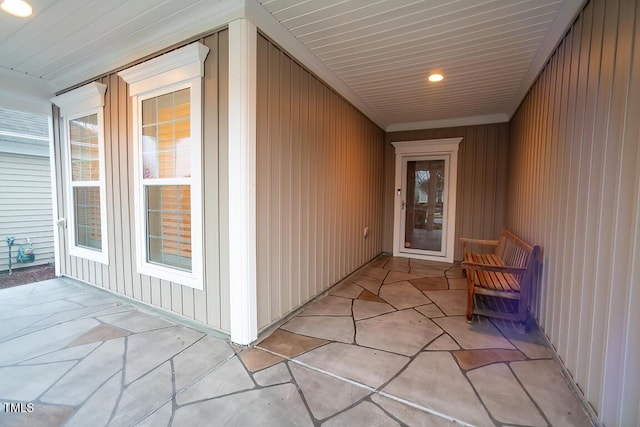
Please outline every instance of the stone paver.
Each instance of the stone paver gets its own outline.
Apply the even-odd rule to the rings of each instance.
[[[503,423],[523,424],[529,426],[546,426],[547,423],[533,403],[526,394],[509,369],[505,364],[500,363],[479,368],[469,372],[467,376],[494,418]]]
[[[354,327],[352,317],[312,316],[305,317],[296,317],[284,325],[281,329],[291,332],[321,339],[346,343],[352,343],[354,338]]]
[[[383,282],[384,285],[388,284],[406,281],[409,281],[413,279],[418,279],[421,277],[414,274],[395,271],[390,271]]]
[[[123,358],[125,347],[125,338],[118,338],[104,343],[74,367],[40,398],[45,402],[77,406],[96,390],[109,378],[123,369]]]
[[[264,387],[285,383],[291,381],[291,376],[288,368],[285,363],[280,363],[271,367],[255,373],[253,377],[257,384]]]
[[[284,359],[269,352],[256,348],[250,348],[241,352],[239,356],[242,361],[249,371],[256,372],[270,367],[283,361]]]
[[[446,278],[442,276],[440,271],[440,275],[436,277],[426,277],[410,280],[409,281],[411,284],[421,291],[449,290],[449,286],[448,282]]]
[[[353,303],[353,317],[356,321],[373,317],[395,311],[393,307],[387,303],[363,300],[355,300]]]
[[[65,427],[78,427],[106,425],[111,417],[111,415],[121,392],[121,387],[122,377],[121,373],[117,373],[106,382],[92,395],[88,399],[80,408],[68,422]]]
[[[538,329],[526,332],[522,326],[516,326],[512,323],[499,319],[491,319],[491,321],[500,331],[504,335],[521,351],[529,358],[534,359],[548,359],[554,356],[547,346],[542,332]]]
[[[526,360],[526,357],[521,352],[516,350],[496,349],[485,349],[483,350],[471,350],[455,351],[454,354],[460,366],[463,370],[468,370],[473,369],[493,363],[500,362]]]
[[[420,351],[423,347],[442,333],[443,331],[429,319],[413,310],[404,310],[379,316],[371,319],[358,321],[356,325],[356,344],[363,346],[411,356]]]
[[[367,276],[382,280],[386,278],[389,271],[383,268],[369,265],[369,266],[363,268],[358,272],[360,273]]]
[[[405,282],[400,282],[383,286],[380,290],[380,297],[398,310],[414,307],[427,304],[431,302],[425,295],[408,282],[404,281]]]
[[[403,368],[409,361],[407,357],[357,346],[338,343],[332,343],[299,356],[295,359],[317,368],[327,371],[339,376],[373,387],[378,387],[387,382]]]
[[[384,388],[384,391],[432,409],[438,412],[447,414],[459,420],[478,426],[490,426],[494,425],[466,378],[461,373],[453,357],[448,352],[425,352],[419,354],[416,358],[400,375]]]
[[[241,350],[228,342],[139,309],[111,295],[65,278],[0,291],[0,402],[33,401],[36,410],[29,414],[0,414],[0,426],[110,426],[203,425],[376,425],[451,426],[455,419],[475,425],[590,425],[583,407],[559,369],[540,330],[527,331],[514,323],[480,317],[471,324],[465,321],[466,293],[461,270],[448,264],[381,256],[332,289],[328,296],[310,304],[306,313],[295,317],[252,348]],[[371,390],[382,389],[384,396]]]
[[[351,384],[323,373],[312,370],[294,363],[290,363],[290,368],[305,397],[305,399],[314,417],[320,420],[330,417],[350,406],[367,396],[370,392],[363,388]]]
[[[332,288],[330,295],[348,298],[356,298],[362,293],[363,289],[362,287],[350,281],[344,281]]]
[[[5,400],[22,401],[27,402],[35,400],[69,370],[74,366],[75,362],[70,361],[66,362],[50,363],[42,365],[37,365],[17,366],[0,368],[0,398]]]
[[[537,360],[533,361],[514,362],[509,364],[526,390],[542,410],[548,420],[552,425],[573,426],[583,426],[591,424],[585,411],[576,398],[566,382],[559,368],[553,360]]]
[[[173,367],[175,374],[175,385],[176,391],[180,391],[198,380],[215,368],[221,365],[233,356],[234,352],[227,343],[219,339],[209,336],[205,336],[194,344],[178,354],[173,359]]]
[[[377,302],[386,303],[386,301],[385,301],[377,295],[365,289],[359,296],[358,299],[361,300],[366,301]]]
[[[291,358],[328,343],[326,340],[309,337],[278,329],[275,331],[268,337],[260,342],[257,346],[259,348],[268,350],[279,355]]]
[[[379,408],[375,405],[369,402],[364,402],[338,415],[322,424],[323,427],[331,427],[354,426],[358,425],[367,426],[388,427],[401,426],[398,422],[394,420],[387,415]]]
[[[469,349],[486,349],[493,348],[516,349],[511,343],[501,335],[498,329],[494,327],[492,323],[485,319],[469,323],[467,322],[465,317],[460,316],[452,317],[437,318],[432,320],[437,324],[456,340],[462,348]]]
[[[99,325],[99,322],[94,319],[82,319],[49,327],[39,331],[17,337],[11,340],[0,343],[0,366],[19,362],[28,358],[32,358],[64,348],[71,342],[81,335]],[[50,339],[55,336],[55,340]]]
[[[347,316],[351,315],[351,299],[328,295],[318,300],[317,302],[313,303],[302,312],[299,316],[316,316],[320,315],[331,316],[331,315],[338,316]]]
[[[69,346],[76,346],[89,343],[93,343],[105,341],[130,335],[130,332],[126,331],[126,330],[109,325],[102,324],[96,327],[74,340]]]
[[[429,299],[435,303],[447,316],[451,316],[466,315],[467,298],[467,291],[463,290],[444,290],[440,291],[425,291],[425,293]]]
[[[353,282],[359,286],[369,291],[374,294],[378,294],[379,289],[382,285],[382,279],[379,279],[364,275],[364,274],[359,273],[352,276],[348,279]]]
[[[409,426],[438,427],[459,427],[459,424],[444,418],[407,405],[397,401],[375,393],[371,398],[372,401],[394,416],[396,418]]]
[[[435,351],[442,351],[459,350],[460,348],[458,344],[447,334],[443,334],[443,335],[439,337],[427,346],[426,350]]]
[[[93,343],[77,346],[69,347],[56,351],[37,357],[25,360],[24,362],[20,362],[20,365],[39,364],[75,360],[80,360],[90,353],[103,343],[99,342],[95,342]]]
[[[172,371],[170,362],[166,362],[143,377],[133,383],[128,385],[123,392],[114,416],[109,426],[130,426],[143,419],[170,400],[174,393],[172,383]]]
[[[114,314],[101,316],[97,319],[103,322],[135,333],[144,332],[152,330],[170,327],[176,324],[156,316],[150,316],[135,310]]]
[[[206,426],[252,426],[256,425],[269,426],[313,426],[312,420],[294,384],[285,384],[271,387],[239,393],[182,407],[175,412],[174,425],[179,426],[193,426],[202,425],[202,420],[206,420]]]
[[[139,378],[177,354],[183,351],[205,335],[203,333],[181,326],[177,325],[167,328],[141,333],[128,337],[128,343],[126,357],[125,383],[128,384]]]
[[[172,402],[169,402],[160,408],[144,419],[143,421],[136,425],[136,427],[146,427],[167,426],[169,425],[173,411]]]
[[[439,309],[437,305],[433,304],[427,304],[427,305],[415,307],[416,310],[425,316],[430,318],[443,317],[446,315]]]
[[[181,405],[191,402],[208,399],[244,390],[252,389],[256,386],[238,359],[234,357],[176,396],[177,403]]]

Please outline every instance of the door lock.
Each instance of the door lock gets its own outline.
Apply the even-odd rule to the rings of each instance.
[[[404,210],[406,205],[406,201],[403,200],[401,205],[401,209]]]

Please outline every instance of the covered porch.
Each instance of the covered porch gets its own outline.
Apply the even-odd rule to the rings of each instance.
[[[236,347],[217,334],[164,313],[150,311],[137,304],[70,279],[58,279],[0,290],[1,325],[0,330],[0,399],[17,412],[2,411],[0,424],[13,426],[160,425],[325,425],[410,425],[441,426],[454,425],[499,426],[510,424],[584,426],[592,423],[539,330],[524,333],[521,326],[484,317],[469,325],[465,320],[466,281],[459,266],[382,255],[363,267],[297,312],[250,349]]]

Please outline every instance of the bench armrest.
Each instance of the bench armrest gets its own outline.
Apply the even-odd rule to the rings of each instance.
[[[516,274],[523,274],[526,272],[526,268],[521,267],[503,266],[499,266],[479,263],[468,261],[464,261],[462,264],[463,267],[467,267],[473,270],[490,271],[496,272]]]
[[[463,244],[468,243],[484,245],[493,246],[497,246],[499,242],[498,240],[486,240],[478,239],[464,238],[460,238],[460,240]]]

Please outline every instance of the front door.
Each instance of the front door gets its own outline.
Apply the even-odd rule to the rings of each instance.
[[[455,198],[458,138],[450,140],[440,140],[401,142],[393,143],[396,148],[396,198],[394,244],[394,255],[449,262],[453,261],[454,228],[455,224]]]
[[[438,157],[406,158],[403,162],[403,189],[402,194],[406,195],[402,203],[403,213],[402,218],[401,245],[400,252],[441,257],[446,248],[446,229],[443,225],[447,214],[447,205],[445,195],[447,191],[447,178],[448,162],[446,158]]]

